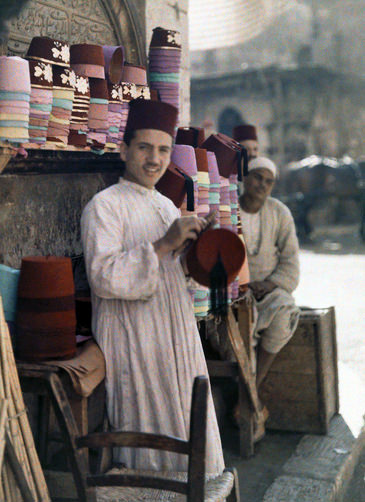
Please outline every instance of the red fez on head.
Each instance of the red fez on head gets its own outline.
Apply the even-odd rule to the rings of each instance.
[[[129,102],[129,113],[125,131],[125,133],[141,129],[156,129],[166,132],[174,138],[175,136],[175,129],[177,121],[178,109],[170,104],[160,101],[140,99],[136,99]]]
[[[256,127],[252,125],[241,125],[234,127],[233,132],[233,137],[236,141],[253,140],[258,141],[257,133],[256,131]]]

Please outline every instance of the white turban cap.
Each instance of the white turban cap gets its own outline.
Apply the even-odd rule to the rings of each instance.
[[[248,172],[249,172],[255,169],[261,168],[265,168],[272,172],[272,173],[275,179],[277,176],[277,168],[275,164],[269,159],[265,157],[258,157],[250,160],[248,164]]]

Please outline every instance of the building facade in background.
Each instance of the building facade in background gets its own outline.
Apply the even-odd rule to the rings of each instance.
[[[216,39],[217,47],[191,51],[191,122],[197,125],[208,119],[213,121],[215,129],[229,134],[232,127],[240,122],[254,123],[258,127],[261,150],[274,158],[281,166],[311,154],[338,156],[348,154],[356,158],[362,154],[365,118],[364,97],[364,85],[365,63],[362,54],[364,39],[364,13],[362,0],[306,0],[289,2],[236,0],[235,14],[242,16],[245,7],[247,11],[245,41],[236,43],[222,43],[221,36]],[[201,29],[210,29],[202,15]],[[197,21],[190,20],[190,29],[197,27]],[[232,32],[230,42],[234,42]],[[242,32],[246,24],[242,23]],[[227,15],[228,24],[231,17]]]

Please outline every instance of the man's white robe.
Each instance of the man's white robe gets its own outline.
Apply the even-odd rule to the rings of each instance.
[[[92,323],[93,333],[106,358],[107,410],[113,429],[161,433],[185,439],[189,437],[189,419],[193,381],[195,376],[208,374],[185,277],[180,261],[170,255],[159,261],[152,244],[163,236],[172,222],[181,215],[172,202],[154,189],[148,189],[120,178],[120,182],[97,194],[87,205],[82,215],[81,228],[87,274],[92,292],[93,319]],[[115,461],[125,463],[129,468],[160,469],[179,471],[187,470],[186,456],[152,450],[119,448],[115,450]],[[207,433],[207,473],[220,474],[224,467],[220,438],[212,398],[209,394]]]
[[[259,235],[257,249],[254,253],[248,253],[248,262],[251,282],[256,281],[271,280],[277,287],[261,300],[256,302],[258,318],[255,330],[255,340],[261,339],[263,348],[272,353],[277,353],[288,342],[295,330],[298,322],[300,309],[296,306],[292,293],[299,283],[299,247],[293,218],[288,207],[277,199],[269,197],[259,212]],[[242,230],[245,240],[249,240],[250,237],[243,225]]]

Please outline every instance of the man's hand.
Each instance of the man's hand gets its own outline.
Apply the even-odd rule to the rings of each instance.
[[[249,283],[249,288],[251,289],[256,300],[260,300],[263,298],[277,287],[272,281],[268,280],[263,280],[265,281],[256,281]]]
[[[207,224],[206,219],[193,216],[184,216],[174,221],[164,236],[153,244],[156,252],[159,257],[160,258],[171,252],[178,254],[184,250],[189,241],[193,241],[197,239],[200,233],[206,228]]]

